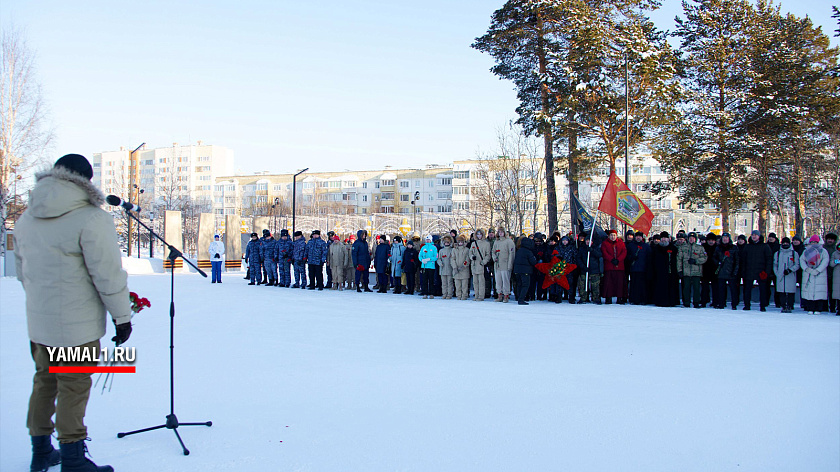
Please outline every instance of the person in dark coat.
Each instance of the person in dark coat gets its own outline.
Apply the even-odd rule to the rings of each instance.
[[[527,298],[530,285],[530,280],[533,269],[537,262],[536,256],[534,255],[535,245],[534,241],[528,238],[522,238],[519,249],[515,252],[513,272],[518,281],[518,290],[516,296],[518,305],[528,305]]]
[[[660,243],[652,248],[652,254],[651,259],[652,263],[653,283],[653,301],[656,306],[665,307],[672,307],[676,306],[680,303],[679,284],[677,265],[678,248],[671,243],[669,234],[663,231],[660,235]]]
[[[629,300],[631,304],[638,305],[644,305],[648,303],[648,287],[650,275],[651,259],[651,249],[649,245],[644,242],[644,234],[637,231],[634,235],[634,241],[626,245],[627,249],[627,255],[626,264],[628,264],[630,274],[629,283]]]
[[[367,233],[364,229],[357,231],[357,239],[353,244],[351,251],[352,264],[356,269],[355,278],[356,292],[373,292],[369,287],[369,270],[371,263],[371,256],[367,240]]]
[[[323,267],[327,260],[328,255],[326,242],[321,239],[320,234],[320,230],[316,230],[312,233],[311,238],[306,247],[307,261],[309,276],[309,285],[308,289],[312,290],[316,289],[320,291],[324,288],[323,272]]]
[[[559,259],[563,260],[569,264],[577,264],[577,249],[571,240],[568,236],[563,236],[554,252]],[[575,304],[577,285],[578,284],[577,275],[578,271],[577,269],[566,275],[569,286],[569,290],[564,289],[558,285],[558,291],[555,302],[559,303],[563,300],[567,300],[571,304]]]
[[[410,240],[406,242],[406,248],[403,255],[402,264],[402,270],[406,277],[406,288],[405,295],[414,295],[416,279],[416,272],[419,265],[419,253],[414,246],[414,240]]]
[[[769,282],[770,276],[773,272],[772,263],[772,255],[770,247],[764,242],[763,238],[758,230],[753,230],[749,239],[743,249],[744,277],[743,297],[744,301],[744,306],[743,310],[747,311],[751,309],[752,292],[753,286],[757,283],[759,290],[759,299],[760,311],[764,312],[769,302]]]
[[[542,289],[542,285],[544,278],[544,274],[538,271],[535,273],[532,272],[531,281],[531,293],[528,295],[535,300],[546,300],[548,296],[548,289]],[[534,246],[533,252],[538,264],[539,263],[548,262],[551,260],[548,250],[548,246],[544,241],[544,236],[540,233],[536,233],[533,240]]]
[[[604,265],[602,253],[600,247],[594,244],[589,245],[590,238],[589,234],[585,234],[584,242],[578,249],[576,257],[576,264],[581,271],[578,283],[578,289],[580,298],[578,303],[587,303],[591,302],[599,305],[601,304],[600,293],[600,283]]]
[[[837,296],[833,290],[834,285],[833,280],[833,270],[827,270],[828,282],[828,304],[830,312],[837,312],[838,308],[837,303]],[[838,238],[836,234],[829,232],[824,235],[824,248],[830,256],[836,248]]]
[[[386,293],[390,285],[388,274],[388,261],[390,253],[390,244],[388,243],[387,236],[383,234],[379,237],[374,256],[374,267],[376,272],[379,288],[378,293]]]
[[[262,281],[256,285],[269,284],[269,277],[267,271],[266,263],[267,259],[266,255],[265,248],[271,235],[268,229],[263,229],[262,233],[263,237],[259,239],[263,246],[260,246],[260,264],[262,276]]]
[[[306,241],[301,231],[295,231],[292,249],[292,255],[294,267],[294,272],[295,284],[291,287],[305,289],[307,285],[306,272]]]
[[[780,243],[775,233],[772,232],[767,235],[767,244],[771,250],[771,258],[775,259],[775,255],[780,249]],[[772,273],[769,279],[769,286],[772,287],[774,302],[776,308],[780,308],[782,307],[780,294],[778,292],[776,288],[776,278]]]
[[[247,285],[259,285],[262,281],[262,275],[260,257],[262,243],[258,238],[258,236],[255,232],[250,234],[250,240],[246,246],[245,257],[245,261],[248,266],[250,278],[250,283]]]
[[[791,239],[791,244],[792,248],[798,255],[800,259],[806,247],[803,243],[802,238],[798,235],[794,235]],[[801,287],[802,282],[803,272],[801,268],[796,271],[796,276],[797,284]],[[800,296],[800,305],[802,308],[802,301]]]
[[[703,266],[703,272],[701,280],[701,307],[705,308],[710,302],[712,306],[718,305],[720,301],[720,294],[718,290],[717,277],[716,273],[717,265],[714,260],[714,255],[717,243],[717,235],[710,232],[706,236],[703,247],[707,255],[707,259]]]
[[[731,308],[735,311],[740,301],[740,280],[739,273],[741,273],[740,263],[741,259],[738,247],[732,243],[730,233],[722,233],[720,241],[716,246],[713,258],[717,281],[719,296],[718,302],[713,302],[713,307],[717,309],[722,309],[726,307],[727,287],[731,302]]]

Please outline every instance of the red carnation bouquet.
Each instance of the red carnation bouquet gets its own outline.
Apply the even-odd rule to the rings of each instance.
[[[134,292],[130,292],[131,309],[134,314],[138,313],[147,307],[152,306],[147,298],[140,298],[139,295]]]
[[[726,256],[724,257],[730,257],[730,253],[729,251],[725,251],[724,255]]]
[[[151,307],[150,301],[144,297],[141,298],[136,292],[130,292],[129,296],[131,304],[132,317],[147,307]],[[101,393],[105,393],[106,386],[109,392],[113,384],[113,379],[115,378],[115,374],[107,373],[104,380]],[[116,361],[112,358],[107,365],[112,367]],[[98,384],[102,374],[100,373],[94,385],[95,388]]]

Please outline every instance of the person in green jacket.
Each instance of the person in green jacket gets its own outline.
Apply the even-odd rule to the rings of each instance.
[[[677,262],[677,269],[683,280],[683,307],[690,307],[693,297],[693,303],[695,308],[701,308],[701,280],[703,273],[703,265],[707,260],[708,256],[703,246],[697,243],[697,235],[693,232],[688,235],[687,243],[679,246]]]

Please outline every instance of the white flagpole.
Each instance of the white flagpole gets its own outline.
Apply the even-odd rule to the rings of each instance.
[[[596,208],[596,213],[593,218],[591,231],[590,232],[589,244],[588,246],[590,249],[587,253],[587,262],[586,275],[585,290],[588,294],[589,290],[589,268],[591,255],[591,248],[594,234],[594,230],[600,210]]]

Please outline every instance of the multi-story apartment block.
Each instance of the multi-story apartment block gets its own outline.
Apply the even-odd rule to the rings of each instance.
[[[139,198],[141,206],[177,209],[182,203],[191,202],[201,207],[212,208],[214,183],[219,175],[230,175],[233,171],[233,151],[221,146],[204,144],[200,140],[196,144],[182,145],[175,143],[170,147],[149,149],[141,148],[135,152],[137,178],[132,185],[132,169],[129,149],[124,148],[93,154],[94,182],[103,192],[115,194],[134,202],[138,200],[139,189],[143,191]]]
[[[450,213],[452,209],[452,173],[449,167],[428,166],[424,169],[388,169],[372,171],[308,172],[299,176],[294,186],[297,215],[327,215],[411,214],[415,211],[429,213]],[[275,174],[263,173],[249,176],[225,176],[217,178],[213,198],[215,215],[238,214],[243,216],[274,215],[287,215],[291,212],[293,189],[293,173]]]

